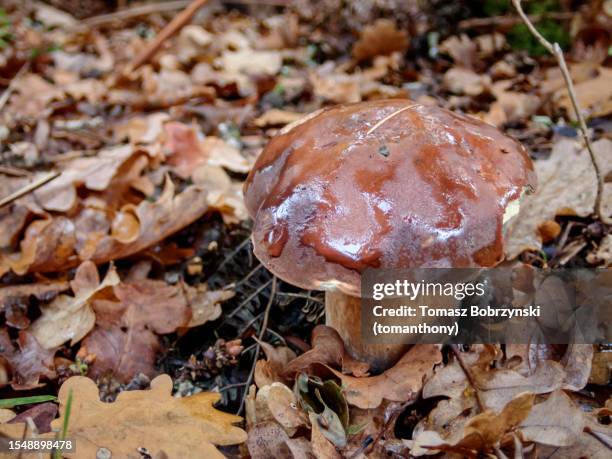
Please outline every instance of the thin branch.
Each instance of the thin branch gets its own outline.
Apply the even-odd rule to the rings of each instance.
[[[586,123],[583,115],[578,103],[572,79],[561,48],[558,43],[551,43],[538,31],[522,9],[521,0],[511,0],[514,6],[523,21],[533,35],[555,58],[562,73],[579,126],[580,131],[595,171],[597,182],[597,188],[594,206],[594,213],[604,224],[612,224],[612,219],[605,215],[603,207],[603,202],[604,180],[601,169],[589,138]]]
[[[159,13],[170,12],[182,9],[186,7],[190,4],[190,0],[176,0],[172,1],[148,4],[118,11],[112,13],[95,16],[86,19],[81,22],[86,26],[91,27],[106,25],[116,21],[132,19],[147,16],[151,14]]]
[[[584,427],[584,431],[592,436],[602,444],[610,450],[612,450],[612,442],[610,439],[607,435],[593,430],[589,427]]]
[[[257,361],[263,339],[265,335],[268,325],[270,311],[276,295],[277,281],[276,276],[273,276],[271,290],[268,302],[265,309],[263,321],[260,330],[255,348],[253,361],[249,375],[245,383],[245,388],[239,408],[236,414],[240,414],[243,410],[248,389],[253,379]]]
[[[173,12],[187,7],[191,2],[191,0],[172,0],[156,3],[151,3],[117,11],[112,13],[99,15],[90,17],[80,22],[75,28],[96,27],[108,25],[116,21],[128,20],[132,19],[139,18],[153,14]],[[233,3],[251,5],[257,5],[261,4],[270,6],[285,7],[289,4],[287,1],[279,0],[236,0],[230,1],[228,0],[224,2],[229,4]]]
[[[486,408],[483,402],[482,402],[478,388],[476,385],[470,370],[464,362],[462,354],[457,345],[452,344],[451,348],[460,366],[465,374],[468,381],[474,390],[476,400],[479,408],[481,412],[485,412]]]
[[[174,35],[185,25],[191,20],[200,7],[201,7],[209,0],[193,0],[191,4],[179,14],[173,18],[171,22],[166,25],[155,38],[136,58],[132,63],[130,67],[132,71],[136,69],[145,63],[156,53],[166,40]]]
[[[56,171],[49,174],[32,183],[29,184],[20,189],[4,198],[0,200],[0,208],[1,208],[24,196],[46,184],[59,176],[61,173]]]
[[[8,166],[4,166],[0,165],[0,174],[2,174],[17,177],[27,177],[31,175],[29,171],[22,169]]]
[[[505,15],[507,16],[494,16],[482,18],[472,18],[460,21],[458,25],[459,29],[467,29],[485,27],[510,27],[523,22],[521,17]],[[528,17],[530,21],[535,23],[545,19],[551,19],[561,21],[565,21],[573,19],[577,14],[573,12],[551,12],[537,15],[529,15]]]

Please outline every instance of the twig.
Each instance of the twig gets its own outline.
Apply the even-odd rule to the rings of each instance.
[[[585,427],[583,431],[591,435],[610,450],[612,450],[612,442],[608,436],[599,432],[593,430],[589,427]]]
[[[247,383],[246,382],[242,382],[240,383],[230,384],[219,388],[218,390],[219,392],[223,392],[228,390],[240,387],[242,387],[246,386]]]
[[[178,32],[184,25],[190,21],[200,7],[201,7],[209,0],[193,0],[192,3],[179,14],[173,18],[171,22],[166,25],[149,45],[145,49],[142,53],[137,56],[130,66],[131,70],[135,70],[149,60],[158,50],[164,42]]]
[[[0,111],[2,110],[8,101],[14,89],[16,83],[23,75],[29,69],[30,63],[28,60],[22,66],[17,73],[13,78],[6,89],[0,97]]]
[[[118,11],[112,13],[93,16],[80,22],[76,28],[97,27],[106,25],[116,21],[127,20],[138,18],[158,13],[166,13],[180,10],[188,6],[192,0],[172,0],[163,2],[146,4]],[[280,0],[275,1],[271,0],[256,1],[252,0],[239,0],[229,1],[225,3],[232,3],[254,5],[259,3],[271,6],[278,6],[280,7],[287,6],[287,2]]]
[[[599,163],[596,157],[591,143],[588,134],[587,126],[577,100],[571,76],[565,60],[563,52],[558,43],[551,43],[538,31],[522,9],[521,0],[512,0],[513,5],[529,30],[534,36],[547,50],[551,54],[555,57],[564,79],[576,117],[579,123],[579,128],[594,168],[597,180],[597,189],[594,207],[594,213],[604,224],[612,224],[612,219],[607,217],[604,212],[603,205],[604,180]]]
[[[29,171],[22,169],[17,168],[8,166],[1,166],[0,164],[0,173],[6,175],[17,177],[27,177],[31,175]]]
[[[474,390],[476,400],[479,408],[482,413],[486,408],[480,397],[479,391],[475,383],[471,372],[465,363],[461,354],[461,351],[459,350],[457,345],[452,344],[451,348],[460,366],[465,374],[468,381]]]
[[[182,9],[188,6],[191,2],[191,0],[175,0],[172,1],[148,4],[118,11],[112,13],[95,16],[83,20],[81,24],[90,27],[105,25],[115,21],[132,19],[158,13],[170,12]]]
[[[377,435],[373,440],[363,444],[362,446],[351,455],[349,459],[355,459],[361,455],[367,452],[372,452],[377,444],[383,437],[388,430],[394,425],[400,415],[408,406],[415,401],[411,399],[403,403],[395,409],[393,413],[385,423]]]
[[[39,188],[54,179],[58,177],[61,173],[56,171],[51,173],[50,174],[39,179],[34,182],[27,185],[6,197],[0,200],[0,208],[1,208],[9,204],[27,194]]]
[[[245,383],[245,387],[239,408],[236,414],[240,414],[243,409],[248,389],[253,379],[258,356],[262,345],[260,344],[264,337],[267,329],[269,318],[269,314],[276,295],[277,281],[276,275],[272,280],[272,284],[269,299],[265,309],[263,321],[260,330],[255,348],[253,361],[249,375]]]
[[[523,22],[522,18],[515,16],[509,16],[495,16],[483,18],[472,18],[460,21],[458,25],[459,29],[468,29],[472,28],[500,26],[505,27],[510,27]],[[551,12],[549,13],[534,15],[529,15],[528,18],[533,22],[538,22],[544,19],[565,20],[570,20],[577,14],[573,12]]]

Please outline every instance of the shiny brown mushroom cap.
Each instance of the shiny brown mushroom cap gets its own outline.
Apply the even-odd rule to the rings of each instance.
[[[519,143],[488,124],[438,107],[421,105],[407,100],[381,100],[334,107],[320,112],[274,137],[259,157],[245,184],[245,202],[254,221],[253,238],[255,254],[267,268],[284,280],[306,289],[339,289],[348,294],[359,296],[360,274],[367,268],[458,267],[494,266],[503,258],[503,223],[506,206],[520,197],[524,187],[536,185],[533,166],[526,151]]]

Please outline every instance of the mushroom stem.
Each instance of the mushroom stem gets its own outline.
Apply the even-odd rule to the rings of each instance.
[[[326,291],[325,302],[326,325],[335,329],[343,340],[346,349],[352,357],[370,364],[372,372],[378,372],[388,369],[398,361],[410,346],[406,344],[390,344],[386,345],[365,343],[362,338],[361,299],[338,291]]]

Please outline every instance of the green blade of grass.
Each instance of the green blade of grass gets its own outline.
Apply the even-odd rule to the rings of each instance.
[[[67,435],[70,416],[71,412],[71,408],[73,396],[72,390],[70,390],[67,398],[66,405],[64,412],[64,417],[62,425],[62,429],[59,435],[59,440],[65,440]],[[53,459],[62,459],[62,453],[58,450],[53,450]]]
[[[51,401],[55,401],[58,399],[54,396],[50,395],[41,395],[37,396],[22,397],[9,399],[0,400],[0,409],[9,409],[16,406],[30,404],[41,403]]]

